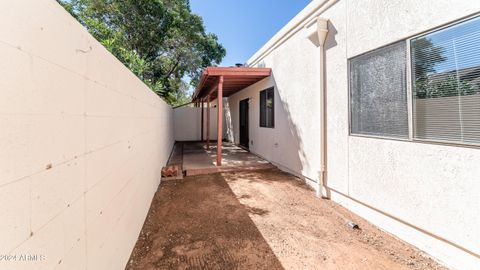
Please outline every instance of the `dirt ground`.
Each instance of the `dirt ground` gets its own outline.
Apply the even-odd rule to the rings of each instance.
[[[126,269],[130,270],[143,269],[444,269],[423,253],[375,227],[333,202],[316,198],[314,192],[296,178],[276,169],[261,171],[217,174],[187,177],[183,180],[163,181],[156,194],[146,221]],[[352,229],[346,224],[349,219],[359,225],[360,229]]]

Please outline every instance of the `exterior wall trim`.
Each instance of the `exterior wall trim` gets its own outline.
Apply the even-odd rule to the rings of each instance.
[[[475,257],[480,258],[480,254],[478,254],[462,246],[442,237],[428,231],[412,224],[397,217],[365,203],[361,201],[332,188],[329,188],[330,190],[335,192],[355,202],[371,209],[385,216],[403,224],[411,228],[421,232],[427,235],[443,242],[454,247],[463,251]]]
[[[328,9],[340,0],[323,0],[321,1],[314,1],[311,3],[295,17],[273,37],[258,51],[247,61],[247,66],[254,66],[257,64],[279,46],[288,40],[299,31],[312,23],[310,19],[318,16]]]

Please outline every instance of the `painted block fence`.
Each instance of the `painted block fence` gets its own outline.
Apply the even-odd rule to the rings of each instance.
[[[9,260],[0,261],[0,269],[124,269],[142,226],[153,196],[159,184],[161,167],[166,163],[174,142],[171,107],[166,104],[100,44],[54,0],[0,1],[0,159],[0,255],[10,255]],[[27,256],[32,260],[21,260]]]

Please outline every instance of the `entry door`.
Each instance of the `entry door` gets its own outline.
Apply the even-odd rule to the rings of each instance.
[[[245,146],[243,147],[249,148],[249,99],[245,99],[240,101],[240,111],[239,115],[240,117],[239,121],[240,125],[240,145]]]

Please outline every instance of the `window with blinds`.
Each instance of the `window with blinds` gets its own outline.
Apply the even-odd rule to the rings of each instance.
[[[349,84],[350,94],[350,130],[351,134],[367,135],[398,138],[408,138],[409,134],[408,119],[408,111],[406,87],[406,42],[402,41],[356,57],[350,60]]]
[[[464,143],[480,143],[480,17],[474,18],[411,40],[411,54],[412,76],[414,138],[418,139]]]
[[[267,89],[260,92],[260,127],[264,127],[273,128],[274,126],[274,87]]]

